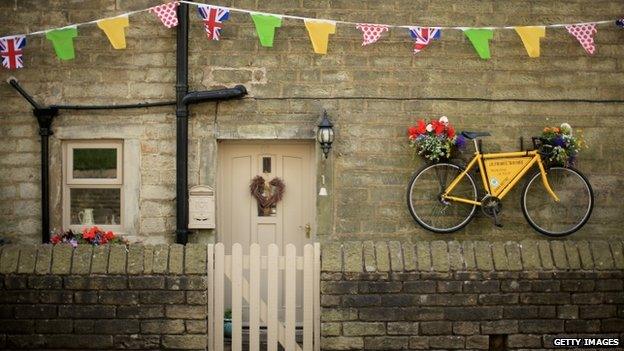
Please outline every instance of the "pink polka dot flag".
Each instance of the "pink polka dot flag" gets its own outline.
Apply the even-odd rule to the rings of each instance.
[[[176,27],[178,24],[177,11],[176,7],[180,4],[177,1],[157,6],[150,8],[149,12],[154,13],[161,21],[165,27],[169,28]]]
[[[362,23],[356,25],[356,28],[362,31],[363,35],[363,41],[362,46],[368,45],[374,43],[379,40],[383,32],[389,31],[388,25],[372,24],[366,24]]]
[[[569,33],[575,37],[581,44],[587,53],[591,55],[595,53],[596,48],[594,42],[594,35],[597,33],[596,24],[581,24],[577,25],[566,25],[565,27]]]

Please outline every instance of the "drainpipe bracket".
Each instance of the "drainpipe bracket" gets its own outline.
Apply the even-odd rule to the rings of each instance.
[[[39,132],[40,136],[49,136],[53,135],[51,127],[53,120],[58,114],[58,108],[54,107],[48,107],[46,108],[38,108],[33,110],[34,115],[37,119],[39,127]]]

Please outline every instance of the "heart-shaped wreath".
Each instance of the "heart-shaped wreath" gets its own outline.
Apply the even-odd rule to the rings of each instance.
[[[269,211],[271,207],[275,205],[282,200],[285,190],[285,183],[279,178],[275,177],[266,185],[263,177],[258,175],[251,180],[250,189],[252,195],[257,201],[259,206],[265,213]]]

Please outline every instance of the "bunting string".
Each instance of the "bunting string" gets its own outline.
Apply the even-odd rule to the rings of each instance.
[[[326,54],[330,35],[335,34],[337,25],[347,25],[361,31],[363,35],[363,46],[372,44],[382,38],[382,33],[394,28],[406,29],[414,41],[414,53],[421,51],[433,40],[439,40],[441,30],[457,30],[462,31],[482,59],[490,59],[489,41],[493,38],[492,34],[493,30],[514,30],[520,37],[530,58],[540,57],[540,39],[545,37],[545,28],[564,28],[577,39],[587,54],[592,55],[596,52],[594,37],[599,25],[609,24],[624,27],[624,20],[621,16],[611,20],[557,24],[528,25],[520,26],[437,26],[425,27],[409,25],[375,24],[270,13],[226,6],[221,6],[185,0],[176,0],[160,5],[128,12],[118,15],[70,25],[20,34],[0,36],[0,56],[3,66],[9,69],[23,68],[23,52],[27,36],[44,35],[51,43],[60,60],[69,60],[75,58],[73,40],[78,34],[78,27],[95,24],[105,33],[114,49],[122,49],[126,48],[125,37],[125,28],[129,27],[128,17],[145,12],[152,12],[168,28],[176,27],[178,21],[176,8],[181,3],[196,6],[205,28],[208,40],[219,40],[224,23],[228,19],[230,12],[244,13],[250,15],[262,47],[272,47],[276,29],[282,26],[282,19],[303,20],[315,53]]]

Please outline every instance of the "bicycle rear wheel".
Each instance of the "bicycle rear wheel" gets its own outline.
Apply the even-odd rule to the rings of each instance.
[[[581,228],[588,220],[593,209],[594,202],[593,191],[587,179],[577,169],[562,167],[549,167],[547,171],[547,179],[552,189],[561,201],[556,203],[545,188],[541,179],[541,172],[537,172],[529,178],[523,190],[521,201],[522,210],[527,221],[537,231],[548,236],[559,237],[571,234]]]
[[[407,194],[407,203],[410,213],[416,222],[427,230],[438,233],[449,233],[459,230],[469,223],[475,213],[476,205],[444,200],[440,197],[448,185],[464,170],[460,167],[450,163],[438,163],[425,166],[415,173],[409,184]],[[466,174],[451,193],[455,196],[477,201],[477,191],[474,180],[470,175]]]

